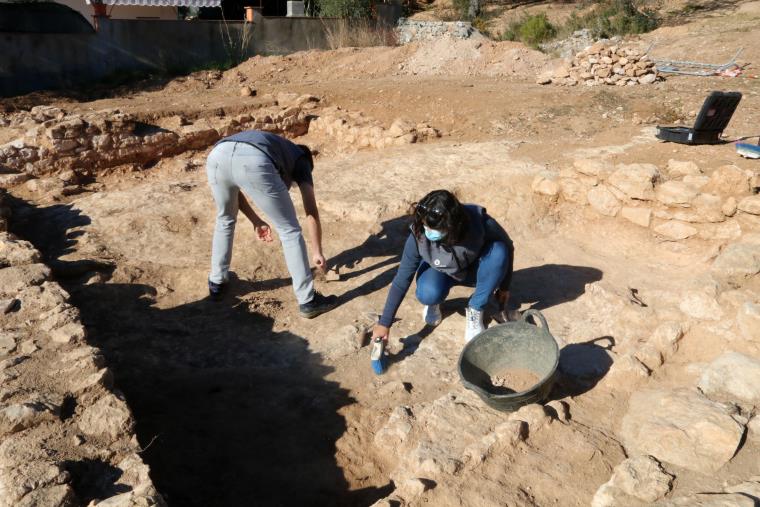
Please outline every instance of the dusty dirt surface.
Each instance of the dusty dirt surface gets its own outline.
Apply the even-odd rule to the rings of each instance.
[[[730,139],[759,134],[760,86],[751,64],[739,79],[673,77],[651,85],[598,88],[538,86],[535,75],[558,62],[518,44],[463,40],[390,48],[348,49],[251,60],[223,74],[203,73],[138,89],[104,90],[99,98],[36,94],[3,102],[9,122],[2,130],[3,142],[22,137],[30,124],[13,121],[33,106],[45,104],[72,114],[115,108],[143,123],[176,133],[183,151],[78,173],[80,181],[59,183],[64,170],[16,185],[12,232],[38,247],[81,315],[88,343],[99,348],[133,414],[142,457],[159,492],[170,506],[249,505],[648,505],[695,505],[708,499],[749,506],[759,496],[760,456],[760,381],[760,216],[758,162],[738,158],[731,144],[694,147],[657,142],[654,123],[692,122],[708,90],[739,90],[745,95],[725,135]],[[516,246],[513,306],[542,310],[562,350],[559,380],[546,405],[530,405],[513,414],[494,411],[461,386],[455,368],[463,345],[464,311],[470,289],[456,287],[443,307],[444,321],[436,329],[424,328],[416,298],[408,294],[391,331],[391,365],[384,376],[374,376],[369,364],[368,333],[382,306],[406,237],[409,205],[434,188],[450,188],[465,202],[479,202],[508,230]],[[179,125],[210,125],[220,130],[236,128],[229,118],[275,107],[282,92],[320,97],[317,105],[292,113],[305,120],[330,119],[298,139],[320,149],[314,176],[329,263],[340,269],[340,281],[318,282],[321,292],[338,295],[338,308],[309,322],[299,318],[280,247],[255,241],[251,225],[241,220],[236,234],[231,291],[221,303],[205,299],[214,211],[202,164],[211,144],[190,148]],[[760,62],[760,2],[739,4],[645,36],[641,44],[657,39],[663,55],[718,61],[744,45],[743,62]],[[256,97],[240,97],[241,85],[256,89]]]
[[[502,371],[498,372],[491,376],[491,382],[494,387],[502,387],[507,388],[514,392],[522,392],[536,385],[540,379],[534,372],[524,369],[507,369]]]

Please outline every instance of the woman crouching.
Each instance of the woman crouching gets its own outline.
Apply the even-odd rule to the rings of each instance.
[[[413,225],[403,251],[401,261],[388,294],[383,313],[373,330],[373,338],[388,339],[389,331],[397,311],[416,273],[417,280],[416,297],[424,305],[423,312],[425,324],[436,327],[442,320],[440,305],[447,297],[451,288],[457,284],[475,288],[466,310],[466,322],[464,338],[466,343],[485,329],[483,312],[491,296],[495,296],[501,309],[506,311],[513,268],[513,244],[506,232],[481,206],[460,203],[453,194],[445,190],[436,190],[426,195],[415,205]]]

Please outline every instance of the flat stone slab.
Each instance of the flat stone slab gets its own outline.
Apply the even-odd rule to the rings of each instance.
[[[702,374],[697,386],[708,396],[717,396],[724,395],[729,397],[733,401],[743,401],[755,404],[760,404],[760,360],[735,352],[726,352],[711,362]]]
[[[702,473],[714,472],[731,460],[738,447],[745,428],[732,417],[732,406],[712,401],[697,391],[683,388],[674,390],[652,389],[635,392],[629,400],[629,409],[622,422],[621,434],[623,442],[629,454],[651,455],[659,460]]]

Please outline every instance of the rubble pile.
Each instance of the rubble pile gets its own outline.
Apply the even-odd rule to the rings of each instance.
[[[320,116],[312,121],[309,127],[309,134],[328,136],[331,142],[325,145],[321,152],[354,152],[364,148],[380,148],[403,145],[440,137],[441,133],[436,129],[425,123],[415,124],[402,118],[396,118],[388,128],[383,127],[381,123],[365,116],[360,112],[350,112],[337,107],[332,107],[321,111]]]
[[[550,73],[541,75],[537,80],[538,84],[549,84],[573,86],[580,85],[593,86],[602,85],[631,86],[639,84],[652,84],[659,79],[654,62],[637,47],[626,47],[618,45],[609,45],[604,42],[597,42],[576,54],[569,62]]]
[[[41,255],[31,244],[7,233],[7,220],[0,228],[0,398],[0,507],[43,505],[53,507],[102,504],[115,507],[164,505],[155,489],[139,454],[141,450],[135,437],[131,412],[120,393],[113,388],[113,377],[99,350],[88,345],[78,311],[69,302],[69,295],[54,281],[49,267],[41,263]],[[0,210],[7,210],[2,202],[6,192],[0,190]]]

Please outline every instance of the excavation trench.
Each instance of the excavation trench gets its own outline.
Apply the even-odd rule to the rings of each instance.
[[[368,505],[388,495],[411,495],[409,483],[428,505],[553,504],[586,505],[625,456],[617,428],[628,411],[628,394],[635,386],[688,384],[688,360],[709,360],[688,337],[681,337],[678,359],[662,365],[663,377],[624,368],[662,322],[684,320],[679,304],[683,293],[701,288],[696,278],[705,268],[703,243],[661,244],[648,229],[608,217],[600,218],[570,203],[552,203],[531,190],[540,167],[514,157],[510,143],[455,144],[431,143],[382,153],[368,151],[344,158],[322,158],[317,181],[326,255],[341,268],[341,283],[317,283],[321,291],[339,296],[339,307],[312,321],[300,320],[279,246],[256,241],[249,223],[237,223],[231,294],[218,305],[205,300],[210,238],[213,228],[212,200],[201,171],[178,174],[156,169],[154,178],[133,184],[122,180],[99,192],[78,196],[71,205],[25,206],[13,215],[16,232],[37,245],[80,311],[91,344],[100,348],[135,416],[138,439],[155,484],[171,506],[286,505]],[[490,450],[481,447],[506,420],[463,389],[456,373],[469,288],[455,287],[443,307],[444,320],[433,331],[423,329],[416,298],[406,297],[392,329],[393,364],[382,378],[372,375],[360,337],[381,309],[408,231],[407,206],[431,189],[431,173],[468,202],[479,202],[506,226],[516,245],[512,297],[521,307],[541,310],[560,345],[561,380],[552,395],[554,418],[569,410],[569,421],[540,425]],[[706,487],[711,488],[737,470],[729,468]]]
[[[149,284],[151,274],[128,262],[102,263],[85,262],[77,249],[81,242],[82,231],[71,231],[89,224],[91,219],[67,204],[46,207],[20,206],[16,229],[36,244],[81,313],[90,344],[100,349],[134,415],[143,460],[150,466],[153,481],[170,506],[293,505],[367,505],[388,494],[391,487],[352,490],[336,460],[336,441],[347,429],[340,409],[354,403],[346,389],[325,378],[333,371],[318,354],[308,350],[306,339],[293,333],[273,330],[273,317],[254,310],[260,303],[240,300],[235,293],[220,304],[201,299],[173,306],[159,307],[157,288]]]
[[[232,265],[237,274],[228,297],[219,304],[204,300],[213,212],[202,173],[183,175],[179,185],[171,174],[133,185],[122,181],[103,191],[79,197],[71,205],[23,206],[16,215],[16,231],[36,244],[81,313],[90,343],[102,352],[135,417],[137,436],[154,483],[171,506],[286,505],[369,505],[392,492],[395,469],[414,458],[414,439],[402,454],[389,443],[376,437],[399,406],[412,406],[422,414],[441,406],[443,429],[452,423],[458,429],[435,435],[430,442],[445,442],[464,427],[474,435],[488,431],[501,418],[474,404],[474,429],[450,421],[447,407],[462,390],[454,371],[461,346],[462,316],[469,290],[454,291],[444,306],[445,320],[432,336],[421,332],[415,298],[407,297],[394,330],[395,361],[389,374],[379,379],[369,372],[365,352],[356,340],[370,313],[380,309],[408,232],[407,208],[428,184],[423,168],[435,166],[467,202],[480,202],[508,224],[515,238],[526,235],[519,224],[550,228],[553,222],[537,217],[543,210],[524,192],[535,169],[529,163],[513,162],[507,179],[502,168],[512,148],[507,145],[417,146],[379,158],[370,152],[348,160],[324,160],[320,177],[327,181],[342,179],[340,185],[319,187],[325,242],[331,262],[341,266],[343,282],[319,289],[339,296],[340,307],[313,322],[298,318],[280,249],[257,242],[242,222],[238,224]],[[546,255],[556,250],[555,243],[536,239],[521,242],[515,277],[514,299],[549,313],[584,296],[586,285],[599,281],[604,274],[581,255]],[[499,176],[509,187],[476,195],[471,189],[472,173],[483,179]],[[366,186],[367,174],[383,174],[384,200]],[[462,459],[457,444],[440,452]],[[588,346],[577,354],[586,358]]]

